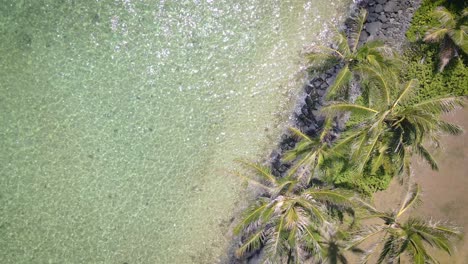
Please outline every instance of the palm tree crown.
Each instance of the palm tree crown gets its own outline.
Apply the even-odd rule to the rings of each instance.
[[[468,52],[468,26],[466,20],[468,16],[468,8],[465,8],[459,16],[450,12],[447,8],[441,6],[436,8],[432,14],[432,15],[439,22],[437,26],[432,28],[427,31],[424,41],[429,42],[441,42],[441,50],[439,55],[440,61],[439,71],[443,71],[443,70],[452,58],[456,55],[457,47],[467,54]]]
[[[340,64],[343,66],[337,74],[334,82],[330,86],[327,97],[332,97],[343,91],[347,91],[348,86],[354,78],[354,74],[360,74],[361,70],[361,66],[368,66],[379,69],[382,71],[391,69],[395,64],[395,60],[388,55],[394,55],[390,48],[386,47],[382,41],[377,40],[373,41],[369,41],[360,45],[359,44],[360,37],[366,20],[367,11],[363,8],[355,19],[354,17],[352,28],[347,36],[345,32],[337,32],[335,38],[335,42],[332,47],[324,46],[313,46],[307,55],[312,67],[327,67],[330,65]]]
[[[437,145],[440,133],[459,134],[463,130],[458,126],[441,120],[440,114],[452,111],[463,104],[462,98],[454,97],[437,98],[415,103],[415,92],[419,86],[417,80],[412,80],[403,85],[395,84],[391,85],[386,79],[381,76],[370,82],[378,85],[381,89],[381,96],[369,99],[366,105],[343,103],[335,103],[323,108],[324,113],[333,114],[349,111],[353,114],[361,116],[363,121],[345,133],[333,148],[337,151],[345,147],[351,157],[358,165],[358,174],[367,173],[373,174],[380,170],[384,170],[388,173],[399,174],[406,170],[409,174],[410,157],[414,153],[418,154],[431,165],[432,169],[437,169],[437,164],[429,152],[423,145],[423,140],[430,140]],[[396,96],[392,96],[392,89],[397,91]]]
[[[381,236],[363,256],[362,263],[368,263],[374,254],[378,252],[376,249],[380,246],[382,249],[377,257],[376,263],[400,263],[402,256],[405,255],[409,256],[415,264],[436,263],[440,263],[427,251],[427,246],[444,251],[451,255],[452,249],[451,239],[460,235],[460,232],[456,228],[413,217],[409,217],[405,220],[401,219],[405,212],[409,211],[412,207],[420,202],[420,188],[416,185],[409,185],[410,187],[403,202],[397,211],[387,212],[380,211],[367,203],[361,201],[361,204],[371,213],[369,217],[376,217],[383,220],[382,224],[370,226],[361,231],[355,236],[354,241],[350,244],[348,248],[353,248],[375,236]]]
[[[326,233],[322,228],[329,225],[333,220],[330,213],[331,208],[350,209],[351,203],[348,193],[336,190],[312,188],[302,189],[295,184],[299,181],[291,174],[279,179],[273,176],[268,168],[254,163],[242,162],[254,173],[254,177],[239,176],[267,192],[250,207],[244,211],[242,218],[234,230],[235,234],[243,233],[243,242],[236,253],[239,257],[244,255],[248,252],[252,252],[262,247],[265,260],[275,263],[302,263],[306,260],[315,260],[320,261],[329,257],[328,248],[321,235]]]

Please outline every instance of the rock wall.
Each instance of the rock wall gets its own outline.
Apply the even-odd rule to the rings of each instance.
[[[362,32],[361,37],[361,42],[366,40],[381,39],[387,42],[391,46],[400,51],[405,40],[405,33],[410,25],[412,17],[415,11],[421,5],[421,0],[374,0],[372,1],[365,1],[360,4],[362,7],[367,9],[368,14],[365,26],[365,31]]]

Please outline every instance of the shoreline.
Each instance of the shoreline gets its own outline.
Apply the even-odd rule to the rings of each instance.
[[[401,51],[407,42],[405,34],[411,23],[412,17],[421,4],[421,0],[412,2],[407,0],[361,0],[351,6],[348,18],[345,21],[343,26],[346,31],[349,29],[349,17],[355,14],[359,9],[363,8],[367,10],[368,14],[364,29],[361,35],[360,44],[364,41],[375,39],[382,39],[387,45],[391,46],[397,51]],[[300,129],[300,130],[313,137],[319,134],[322,127],[324,118],[320,114],[320,109],[325,103],[325,98],[329,85],[334,81],[337,71],[341,66],[337,65],[323,72],[313,74],[309,73],[302,92],[299,97],[295,110],[292,114],[292,121],[291,125]],[[272,151],[269,161],[272,166],[273,173],[280,177],[291,165],[280,161],[284,152],[293,148],[296,142],[288,132],[282,134],[280,143],[276,149]],[[339,121],[334,124],[336,136],[342,128],[343,123]]]
[[[368,13],[364,28],[361,34],[359,44],[367,40],[380,39],[397,51],[401,51],[404,45],[407,41],[405,34],[411,23],[414,14],[421,4],[421,0],[412,1],[408,0],[355,0],[351,5],[346,19],[342,26],[346,32],[349,30],[349,19],[361,9],[366,9]],[[314,73],[308,73],[306,79],[307,80],[299,94],[295,109],[292,114],[291,122],[290,126],[295,127],[312,137],[318,136],[323,126],[324,118],[320,113],[321,107],[325,105],[325,99],[329,86],[333,82],[341,65],[334,65],[336,66],[322,72]],[[284,153],[295,147],[296,141],[287,130],[286,132],[281,135],[281,139],[277,147],[274,148],[267,160],[271,167],[273,174],[278,177],[282,177],[287,170],[291,167],[291,163],[283,163],[281,160]],[[262,249],[260,249],[241,260],[235,257],[234,252],[240,239],[238,237],[233,239],[231,245],[228,250],[228,263],[232,264],[243,263],[254,264],[259,263]],[[344,125],[343,118],[340,120],[335,120],[333,126],[333,137],[337,138]],[[233,216],[237,219],[238,215]]]

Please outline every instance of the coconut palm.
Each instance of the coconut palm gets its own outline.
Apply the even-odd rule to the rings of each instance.
[[[361,66],[370,66],[373,68],[377,68],[383,71],[388,71],[388,74],[393,74],[392,68],[395,64],[396,60],[390,57],[393,53],[390,48],[386,47],[382,41],[377,40],[364,43],[359,46],[359,41],[366,19],[367,11],[363,8],[353,20],[352,29],[347,36],[345,32],[337,32],[334,43],[332,47],[315,45],[308,53],[307,57],[313,68],[326,67],[338,64],[342,66],[336,77],[335,81],[330,86],[327,96],[330,98],[341,92],[348,92],[349,85],[356,75],[360,75],[362,71]]]
[[[248,252],[254,252],[261,248],[265,260],[275,263],[301,263],[306,260],[321,260],[326,254],[326,248],[321,245],[321,236],[320,229],[323,225],[331,223],[333,220],[330,213],[332,208],[342,210],[352,208],[348,193],[336,190],[310,188],[304,190],[296,185],[297,181],[294,175],[290,174],[283,178],[277,178],[272,175],[269,169],[259,164],[243,162],[254,174],[250,177],[238,174],[241,177],[264,191],[264,195],[259,198],[252,206],[245,210],[239,223],[234,230],[235,234],[243,233],[242,244],[236,253],[240,258]]]
[[[439,263],[429,252],[428,247],[444,251],[451,255],[453,246],[451,239],[457,237],[461,234],[456,228],[436,222],[428,221],[414,217],[407,217],[403,219],[403,215],[420,202],[420,188],[415,184],[409,186],[407,194],[400,207],[397,211],[387,212],[383,212],[378,210],[369,204],[361,201],[362,206],[368,209],[370,216],[380,218],[384,222],[381,224],[369,226],[359,232],[355,237],[353,241],[348,247],[349,249],[354,248],[366,241],[372,238],[377,239],[377,242],[372,245],[363,256],[362,263],[367,263],[373,258],[377,258],[376,263],[400,263],[403,256],[411,257],[414,264]],[[382,250],[378,251],[379,247]],[[377,252],[380,255],[376,256]]]
[[[324,252],[323,261],[318,263],[329,264],[339,264],[337,263],[345,264],[349,264],[345,253],[347,249],[349,242],[349,233],[345,231],[334,225],[325,225],[321,230],[321,238],[319,242],[321,246],[325,249]],[[363,251],[357,248],[352,248],[353,252],[360,253],[364,253]]]
[[[309,171],[303,170],[298,174],[298,178],[301,179],[306,176],[304,180],[305,184],[309,184],[314,176],[314,172],[316,169],[320,169],[326,159],[331,157],[332,153],[330,151],[331,148],[330,135],[329,131],[331,127],[331,119],[326,119],[325,125],[320,136],[312,138],[308,136],[296,128],[291,127],[290,130],[293,136],[299,140],[293,149],[286,152],[283,158],[283,161],[290,162],[298,160],[290,171],[294,172],[303,166],[308,166]],[[310,172],[307,174],[304,172]]]
[[[367,173],[374,174],[381,169],[392,174],[400,174],[405,171],[409,173],[411,155],[416,153],[429,163],[432,169],[437,170],[437,163],[423,143],[428,140],[438,145],[440,134],[445,133],[454,135],[462,133],[462,129],[458,126],[441,120],[441,114],[449,112],[464,105],[461,97],[434,98],[420,102],[415,102],[415,92],[419,86],[417,80],[412,80],[402,85],[388,83],[386,78],[377,78],[372,82],[378,82],[382,96],[377,99],[371,97],[366,105],[362,105],[346,103],[335,103],[323,108],[324,112],[330,115],[349,111],[353,114],[360,115],[363,121],[346,132],[343,136],[333,147],[335,149],[346,148],[351,158],[357,165],[357,174]],[[393,96],[391,91],[399,91]]]
[[[468,8],[465,8],[459,16],[450,12],[447,8],[440,6],[435,9],[432,15],[438,21],[438,25],[428,30],[423,41],[430,42],[440,42],[440,50],[439,57],[440,61],[439,66],[439,72],[443,71],[446,66],[457,53],[459,49],[468,54],[468,25],[467,21],[468,15]]]

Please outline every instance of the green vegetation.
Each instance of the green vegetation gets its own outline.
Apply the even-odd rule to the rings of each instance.
[[[404,58],[405,63],[402,78],[406,80],[414,79],[418,79],[421,87],[416,93],[415,101],[420,101],[446,95],[459,96],[463,96],[468,94],[468,63],[468,57],[460,57],[455,59],[449,64],[444,72],[437,72],[437,59],[438,47],[436,46],[423,43],[413,43],[409,49],[405,51]]]
[[[466,54],[468,51],[468,42],[467,35],[468,27],[464,23],[468,17],[468,8],[463,9],[459,15],[451,12],[446,8],[442,6],[438,6],[432,13],[432,17],[436,18],[438,22],[436,26],[428,29],[423,41],[440,43],[439,60],[439,72],[442,72],[451,59],[460,52],[464,52]]]
[[[337,32],[335,39],[332,47],[324,46],[314,46],[307,56],[312,67],[317,68],[329,67],[331,65],[342,64],[342,67],[338,73],[336,79],[329,89],[327,96],[330,98],[343,94],[347,95],[350,82],[356,79],[354,75],[363,75],[363,68],[371,68],[380,70],[382,72],[393,73],[386,70],[394,66],[395,62],[391,56],[393,53],[390,48],[386,47],[383,42],[379,40],[366,42],[359,46],[359,41],[366,19],[367,11],[363,9],[353,20],[352,29],[348,36],[343,32]]]
[[[414,15],[411,26],[406,33],[407,38],[410,42],[409,47],[404,51],[403,61],[405,62],[402,76],[405,80],[416,79],[420,80],[421,89],[418,90],[415,100],[419,101],[446,95],[459,96],[468,95],[468,57],[466,53],[466,44],[468,39],[466,35],[467,28],[466,5],[461,1],[451,1],[443,0],[433,1],[425,0]],[[459,28],[457,35],[462,36],[465,48],[457,50],[458,56],[453,59],[444,67],[445,71],[438,73],[438,66],[440,63],[440,57],[442,46],[437,43],[425,43],[423,40],[429,30],[441,27],[440,19],[440,15],[434,12],[439,6],[444,8],[445,12],[449,12],[456,15],[448,15],[452,22],[446,20],[444,24],[452,24],[452,28]],[[462,16],[465,12],[464,20],[455,18]],[[464,26],[464,31],[460,29]]]
[[[270,168],[257,164],[243,162],[253,175],[237,174],[261,191],[261,195],[253,205],[245,211],[234,232],[241,236],[242,244],[236,253],[240,257],[262,248],[261,256],[267,263],[347,263],[347,252],[362,254],[363,263],[400,263],[402,256],[408,256],[415,263],[439,263],[428,252],[428,246],[452,254],[452,239],[460,236],[456,228],[406,215],[419,201],[420,189],[410,181],[411,156],[417,155],[423,158],[434,171],[438,169],[436,162],[426,147],[428,142],[437,145],[441,134],[458,134],[462,131],[460,127],[442,120],[441,115],[463,106],[464,97],[468,94],[468,72],[466,68],[466,54],[462,53],[454,60],[443,62],[443,72],[437,71],[439,49],[447,47],[423,43],[420,36],[430,28],[434,28],[426,36],[434,34],[442,16],[440,12],[460,12],[460,7],[449,5],[448,9],[437,8],[443,1],[425,2],[415,16],[414,22],[408,33],[408,39],[413,40],[402,57],[403,67],[396,67],[398,59],[379,40],[358,45],[366,13],[362,10],[355,20],[354,31],[348,36],[341,32],[337,33],[336,43],[331,47],[316,47],[308,56],[313,67],[339,63],[342,67],[330,88],[331,98],[338,94],[343,101],[330,103],[321,110],[327,119],[319,136],[312,137],[295,128],[291,128],[292,135],[298,140],[296,147],[284,154],[283,161],[293,164],[285,176],[277,177],[271,173]],[[391,212],[381,212],[361,197],[369,198],[375,191],[385,189],[396,175],[408,186],[406,197],[398,208]],[[351,114],[344,131],[336,139],[332,121]],[[349,102],[347,98],[350,85],[357,84],[361,89],[361,94],[355,102]],[[376,225],[361,224],[359,219],[376,218],[382,223]],[[377,238],[377,244],[364,251],[358,247]],[[461,44],[448,33],[443,38],[451,38],[454,44]],[[433,9],[440,14],[434,16],[420,13],[432,13]],[[464,30],[464,22],[456,27]]]

